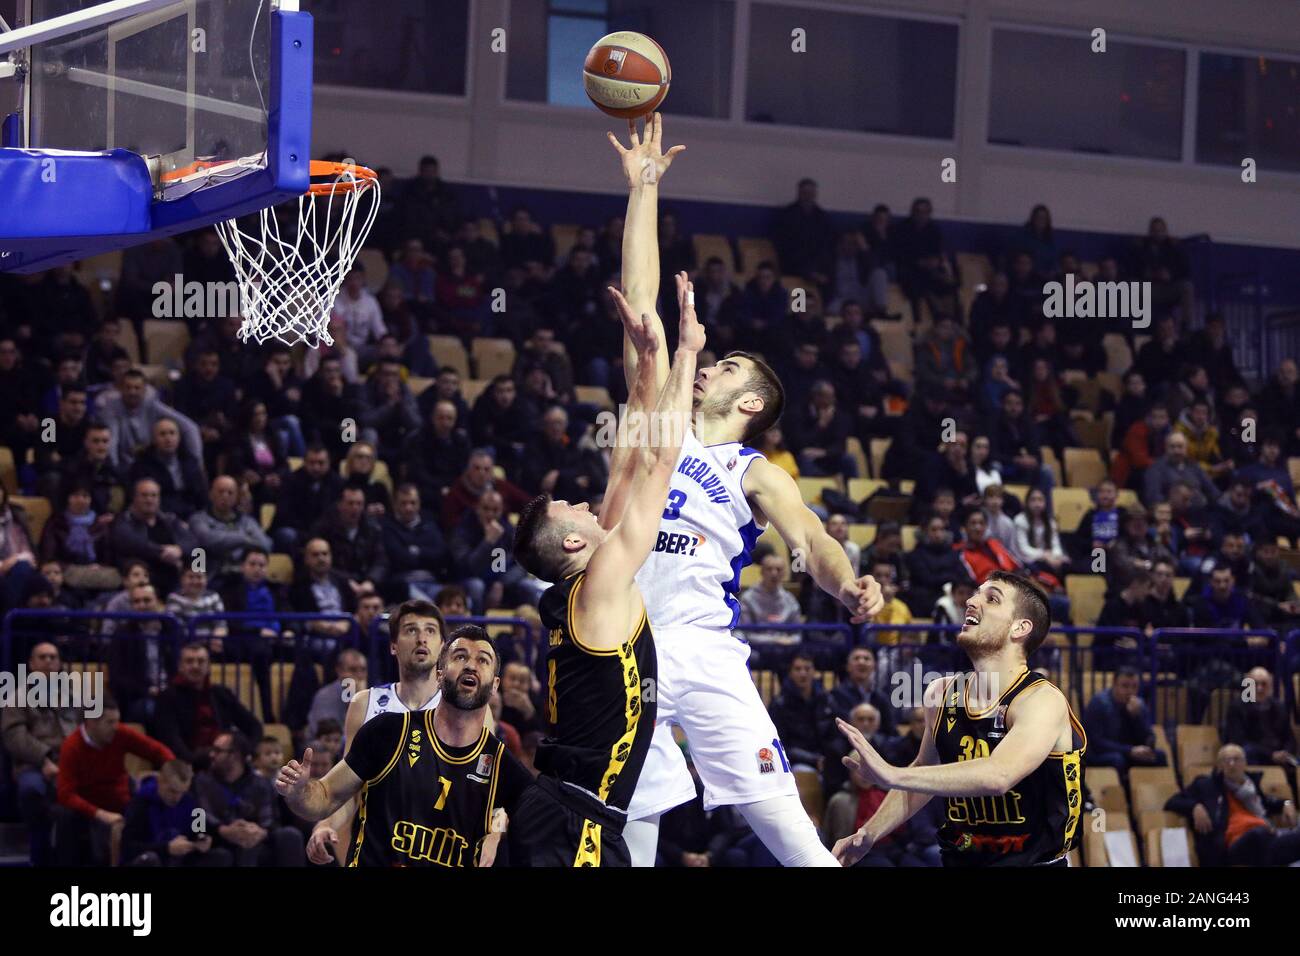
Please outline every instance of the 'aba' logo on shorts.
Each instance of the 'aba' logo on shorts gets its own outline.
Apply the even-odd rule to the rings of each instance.
[[[774,757],[772,750],[765,747],[758,750],[757,755],[759,770],[760,774],[766,774],[775,772]]]

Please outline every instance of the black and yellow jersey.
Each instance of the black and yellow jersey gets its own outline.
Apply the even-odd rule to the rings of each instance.
[[[364,782],[359,797],[355,830],[348,866],[428,866],[467,867],[476,865],[482,839],[490,830],[492,811],[501,806],[509,815],[533,777],[485,727],[477,743],[467,747],[448,747],[434,734],[434,710],[380,714],[363,724],[344,760]]]
[[[574,604],[587,575],[583,570],[548,589],[538,605],[541,621],[549,633],[547,714],[551,733],[539,745],[535,763],[539,772],[557,779],[560,792],[580,796],[624,816],[650,745],[656,714],[653,689],[656,678],[656,655],[651,629],[643,608],[639,622],[620,647],[605,652],[584,644],[574,621]]]
[[[1066,752],[1052,752],[1040,766],[1004,794],[996,796],[945,798],[944,823],[939,832],[942,859],[945,866],[1022,866],[1048,863],[1062,857],[1080,842],[1081,833],[1083,768],[1086,739],[1083,728],[1067,703],[1074,747]],[[950,679],[932,731],[941,764],[988,757],[1007,733],[1006,713],[1016,697],[1046,679],[1026,669],[990,708],[975,714],[967,707],[967,692],[975,674]]]

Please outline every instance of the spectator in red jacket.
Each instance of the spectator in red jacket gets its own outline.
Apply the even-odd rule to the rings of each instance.
[[[495,457],[489,449],[480,448],[471,452],[466,469],[442,498],[441,523],[444,531],[449,533],[455,529],[466,511],[475,509],[482,494],[488,490],[496,490],[501,494],[506,514],[518,513],[531,498],[528,494],[507,480],[494,477]]]
[[[148,761],[157,768],[176,757],[168,747],[144,734],[120,723],[121,713],[115,700],[106,696],[99,717],[90,717],[64,740],[60,750],[57,795],[59,805],[66,810],[65,824],[59,828],[58,858],[63,865],[75,865],[89,860],[96,865],[110,864],[112,846],[116,841],[124,823],[124,812],[130,799],[130,787],[124,756],[132,754]],[[84,848],[87,842],[90,846],[88,856]]]
[[[973,511],[966,517],[964,525],[965,539],[954,546],[962,565],[978,587],[995,571],[1017,572],[1022,568],[1021,564],[1001,543],[987,537],[987,520],[982,511]]]

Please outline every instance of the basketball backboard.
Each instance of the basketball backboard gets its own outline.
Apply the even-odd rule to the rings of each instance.
[[[0,271],[27,272],[238,217],[304,194],[310,183],[312,19],[287,0],[18,0],[17,22],[0,35],[0,62],[10,58],[15,76],[0,83],[19,86],[17,111],[4,122],[0,153]]]

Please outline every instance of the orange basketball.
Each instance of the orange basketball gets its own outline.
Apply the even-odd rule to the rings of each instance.
[[[622,31],[603,36],[589,52],[584,63],[584,87],[588,96],[599,109],[612,116],[623,118],[636,118],[654,111],[663,101],[668,91],[671,79],[671,68],[665,53],[658,43],[644,34],[630,31]]]

